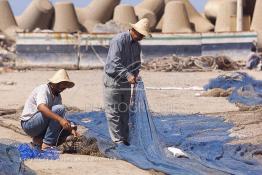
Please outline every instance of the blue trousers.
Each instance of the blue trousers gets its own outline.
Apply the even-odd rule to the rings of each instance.
[[[71,134],[67,131],[61,133],[62,127],[58,122],[47,117],[43,116],[41,112],[37,112],[33,117],[26,121],[21,121],[21,125],[26,134],[27,134],[32,137],[37,137],[43,139],[43,143],[50,145],[56,145],[56,144],[62,137],[66,137]],[[62,105],[56,105],[52,107],[52,112],[53,112],[60,116],[64,118],[66,111],[64,106]],[[58,139],[59,135],[60,133],[60,138],[59,137]]]

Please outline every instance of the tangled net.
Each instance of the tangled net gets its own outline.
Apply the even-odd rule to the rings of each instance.
[[[63,153],[78,154],[83,155],[87,155],[99,157],[105,157],[99,150],[97,142],[97,139],[92,137],[88,138],[84,137],[86,136],[81,136],[79,137],[69,137],[63,144],[59,146],[59,150],[63,152]]]
[[[217,69],[223,70],[226,71],[236,70],[240,69],[244,64],[243,63],[234,61],[230,58],[226,56],[216,56],[218,57],[211,56],[189,57],[179,57],[175,55],[169,57],[154,59],[143,63],[142,67],[146,70],[158,71],[169,72],[175,71],[182,72],[206,71],[211,71]]]

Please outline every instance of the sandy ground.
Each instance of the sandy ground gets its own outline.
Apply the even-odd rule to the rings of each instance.
[[[240,137],[234,142],[249,143],[255,144],[262,143],[262,124],[260,114],[247,114],[252,116],[247,119],[244,114],[238,116],[238,109],[234,104],[230,104],[225,98],[199,97],[194,95],[200,91],[184,90],[148,90],[146,91],[151,111],[164,114],[171,113],[187,114],[198,113],[217,113],[225,117],[227,120],[235,123],[236,127],[232,129],[232,135]],[[26,161],[25,164],[27,166],[38,174],[69,174],[67,173],[84,174],[150,174],[150,172],[142,170],[126,162],[117,160],[110,160],[105,158],[101,158],[86,156],[70,155],[66,154],[61,157],[61,160],[53,161],[40,160]],[[90,70],[88,71],[69,71],[69,75],[76,85],[74,88],[66,91],[62,94],[63,98],[63,103],[68,106],[74,106],[84,111],[90,111],[99,109],[103,107],[103,99],[102,70]],[[26,71],[24,72],[16,72],[0,74],[0,108],[9,109],[17,109],[24,105],[26,99],[34,87],[48,81],[46,80],[51,77],[54,71]],[[203,72],[185,73],[173,72],[169,73],[159,72],[148,72],[142,71],[141,74],[146,87],[188,87],[197,86],[201,87],[207,83],[212,78],[216,77],[225,72]],[[23,142],[30,142],[29,138],[2,127],[0,127],[0,138],[8,138]],[[262,81],[261,72],[252,71],[248,71],[248,74]],[[9,121],[5,119],[5,122],[12,123],[19,127],[19,122],[11,120]],[[248,137],[252,139],[244,139]],[[228,113],[230,111],[234,112]]]
[[[194,97],[197,91],[183,90],[147,90],[147,95],[150,107],[151,110],[155,112],[168,113],[206,113],[232,111],[237,110],[236,105],[231,104],[224,98],[200,97]],[[99,109],[103,107],[103,89],[102,80],[103,74],[101,70],[92,70],[88,71],[69,71],[70,77],[75,83],[75,87],[62,93],[63,99],[63,103],[69,106],[74,106],[85,111],[89,111]],[[0,108],[4,108],[8,109],[21,107],[24,103],[26,99],[33,89],[36,86],[47,82],[47,79],[51,77],[54,71],[28,71],[24,72],[7,73],[0,75],[0,90],[1,94],[0,103]],[[142,77],[146,87],[188,87],[197,86],[201,87],[208,83],[209,79],[214,78],[224,72],[211,72],[185,73],[173,72],[169,73],[161,72],[146,72],[142,71]],[[258,79],[260,78],[261,72],[254,72],[256,71],[248,73]],[[15,84],[13,85],[7,85],[9,84]],[[204,104],[210,104],[207,106]]]

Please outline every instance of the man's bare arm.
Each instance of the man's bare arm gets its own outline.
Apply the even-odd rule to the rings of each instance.
[[[44,117],[47,117],[51,119],[59,122],[59,123],[63,128],[67,130],[71,130],[71,126],[69,122],[67,120],[51,111],[46,104],[39,104],[41,105],[37,105],[39,106],[37,107],[39,111],[43,114]]]

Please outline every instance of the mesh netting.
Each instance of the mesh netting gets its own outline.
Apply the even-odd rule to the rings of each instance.
[[[260,145],[229,145],[228,143],[231,139],[229,136],[228,130],[232,128],[232,124],[224,122],[223,118],[208,117],[200,115],[189,115],[163,116],[159,115],[152,117],[149,111],[148,105],[144,89],[143,83],[140,81],[136,87],[132,102],[132,106],[130,114],[130,146],[121,145],[116,147],[111,141],[108,131],[107,123],[104,112],[93,112],[73,115],[69,116],[70,120],[84,126],[88,129],[85,137],[94,137],[97,139],[99,148],[102,153],[109,157],[125,160],[143,169],[154,169],[169,174],[194,174],[192,175],[201,174],[262,174],[262,167],[253,157],[255,152],[259,152],[262,148]],[[188,158],[175,158],[172,153],[168,151],[168,147],[175,147],[181,149],[188,155]]]
[[[17,149],[18,149],[19,152],[22,160],[33,159],[42,159],[55,160],[59,159],[59,154],[60,154],[58,149],[56,148],[51,148],[44,151],[42,151],[38,148],[35,148],[33,147],[29,144],[20,144]]]
[[[262,81],[260,81],[256,80],[247,74],[242,72],[236,72],[231,74],[218,76],[217,78],[210,80],[210,82],[206,85],[204,87],[205,90],[217,88],[225,89],[234,88],[234,89],[232,93],[228,98],[228,100],[232,103],[238,103],[250,106],[262,105]]]
[[[204,86],[204,88],[205,90],[217,88],[226,89],[234,87],[234,88],[238,88],[245,85],[250,84],[251,84],[255,81],[252,77],[245,73],[241,72],[236,72],[229,74],[221,75],[215,78],[210,80],[208,84]]]
[[[16,175],[20,173],[20,170],[22,166],[22,162],[20,158],[19,151],[18,153],[17,147],[18,143],[12,140],[6,139],[0,139],[0,174],[3,175]]]

